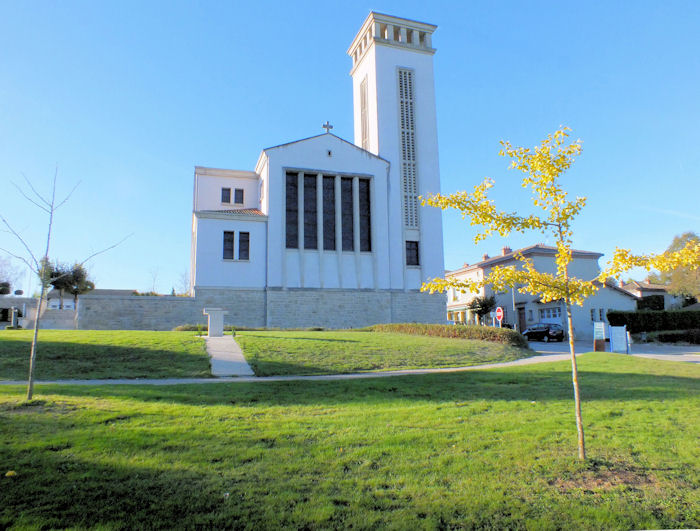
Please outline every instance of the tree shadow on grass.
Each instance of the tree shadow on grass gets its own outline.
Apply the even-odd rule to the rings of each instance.
[[[210,377],[210,373],[207,354],[203,350],[201,355],[181,351],[158,348],[146,348],[130,345],[108,345],[66,342],[53,342],[40,339],[37,351],[35,374],[36,380],[49,379],[135,378],[188,377]],[[0,379],[25,379],[28,373],[29,355],[29,343],[24,340],[4,339],[0,345]]]
[[[208,529],[242,527],[240,511],[225,498],[220,478],[186,469],[159,469],[140,466],[110,466],[100,463],[87,461],[73,456],[70,443],[41,450],[27,450],[13,454],[8,451],[1,452],[4,463],[17,469],[17,476],[2,479],[0,491],[0,529],[9,527],[49,529],[105,527],[111,529],[166,529],[202,527]],[[240,493],[230,492],[236,502],[240,503]],[[228,482],[227,490],[236,487]]]
[[[519,371],[502,369],[456,373],[328,381],[302,381],[160,386],[119,386],[99,387],[77,386],[39,386],[39,392],[55,395],[134,399],[149,402],[168,402],[190,405],[284,406],[345,404],[360,403],[369,405],[397,401],[455,402],[481,400],[508,401],[553,401],[572,399],[571,375],[568,371],[540,370]],[[700,379],[680,376],[661,376],[639,373],[620,373],[584,371],[579,372],[583,401],[606,400],[628,401],[639,400],[654,401],[692,396],[700,391]]]

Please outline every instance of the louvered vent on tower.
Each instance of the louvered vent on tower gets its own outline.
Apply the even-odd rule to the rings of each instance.
[[[415,136],[414,87],[413,70],[398,69],[398,85],[400,112],[401,162],[401,168],[403,199],[404,225],[409,228],[418,228],[418,194],[415,146]]]

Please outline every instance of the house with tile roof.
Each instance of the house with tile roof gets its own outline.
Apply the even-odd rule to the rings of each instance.
[[[651,296],[658,296],[663,297],[664,305],[664,310],[675,309],[682,307],[683,297],[669,293],[667,286],[650,282],[649,277],[643,281],[638,281],[632,280],[626,283],[621,281],[619,286],[626,291],[634,295],[640,299]]]
[[[478,293],[463,293],[453,288],[448,291],[447,304],[447,320],[453,323],[475,324],[477,316],[468,307],[474,297],[495,295],[497,306],[503,307],[504,313],[503,324],[521,331],[537,323],[549,323],[560,324],[567,330],[565,306],[562,300],[544,303],[536,296],[520,293],[516,290],[511,290],[505,293],[496,293],[489,287],[485,287]],[[632,311],[636,310],[636,296],[612,283],[601,284],[597,293],[585,300],[583,306],[574,306],[572,310],[574,332],[576,339],[590,339],[593,334],[593,322],[600,321],[607,322],[607,312],[611,310]],[[502,266],[521,265],[514,255],[519,254],[532,260],[537,271],[556,274],[556,247],[538,244],[513,251],[508,247],[503,247],[500,254],[495,256],[483,255],[482,260],[472,264],[465,263],[461,268],[445,273],[448,278],[479,280],[488,275],[493,267]],[[597,252],[573,250],[569,271],[572,276],[586,280],[596,278],[600,271],[598,261],[602,254]]]

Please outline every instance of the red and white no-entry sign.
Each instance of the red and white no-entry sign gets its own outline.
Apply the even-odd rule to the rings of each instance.
[[[504,313],[502,307],[497,307],[496,312],[496,318],[499,322],[500,323],[502,321]]]

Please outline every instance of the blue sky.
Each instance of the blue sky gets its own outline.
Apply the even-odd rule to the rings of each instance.
[[[167,291],[178,285],[189,264],[193,169],[195,165],[251,170],[262,148],[320,133],[323,121],[330,120],[337,135],[352,141],[352,95],[347,48],[370,9],[437,24],[435,65],[442,190],[448,192],[472,187],[488,175],[496,180],[493,197],[502,209],[530,211],[528,196],[498,153],[500,138],[531,147],[563,123],[585,142],[583,154],[563,181],[572,195],[587,195],[589,203],[575,225],[575,247],[610,254],[616,245],[640,252],[662,252],[677,233],[700,230],[700,37],[700,2],[395,2],[30,2],[0,1],[0,211],[20,229],[35,249],[41,249],[46,224],[10,185],[26,177],[46,191],[57,165],[60,192],[82,182],[70,201],[57,215],[52,256],[65,261],[77,260],[132,233],[123,245],[91,261],[89,268],[99,287]],[[545,240],[540,234],[489,239],[475,247],[472,228],[455,212],[444,215],[445,266],[450,269],[500,251],[505,242],[516,248]],[[0,245],[17,248],[8,235],[0,232]]]

